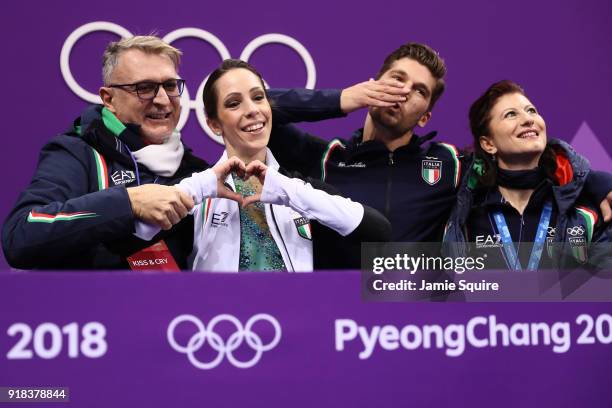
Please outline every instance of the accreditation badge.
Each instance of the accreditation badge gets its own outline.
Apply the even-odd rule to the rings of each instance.
[[[181,271],[177,264],[165,242],[162,240],[129,256],[127,259],[131,269],[135,271],[152,271],[175,272]]]

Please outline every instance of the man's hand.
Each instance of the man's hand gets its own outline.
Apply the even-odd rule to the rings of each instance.
[[[259,160],[255,160],[250,163],[246,166],[244,178],[247,179],[252,176],[257,178],[263,186],[265,182],[265,177],[267,169],[267,166]],[[244,208],[253,203],[260,201],[261,197],[261,192],[250,196],[244,197],[242,202],[243,208]]]
[[[608,222],[612,220],[612,191],[610,192],[609,192],[605,199],[600,203],[600,209],[604,219],[604,222]]]
[[[390,79],[376,80],[371,79],[368,81],[362,82],[344,89],[341,94],[340,101],[341,110],[345,113],[349,113],[361,108],[372,106],[375,107],[390,107],[397,103],[406,102],[406,96],[409,92],[402,82]]]
[[[146,184],[136,187],[127,188],[128,194],[132,208],[133,213],[135,217],[149,224],[155,225],[165,230],[169,229],[187,215],[194,205],[192,198],[178,188],[173,186],[167,186],[155,184]]]
[[[230,173],[234,172],[238,177],[243,178],[246,172],[246,167],[243,161],[236,157],[232,157],[225,161],[217,164],[212,168],[217,178],[217,197],[221,198],[225,198],[236,201],[241,205],[243,201],[243,196],[240,194],[231,190],[225,183],[226,178]]]

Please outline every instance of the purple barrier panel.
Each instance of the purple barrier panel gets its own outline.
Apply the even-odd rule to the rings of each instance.
[[[41,386],[68,387],[71,407],[332,406],[434,406],[609,407],[612,402],[608,374],[612,353],[612,308],[610,303],[367,303],[361,301],[359,272],[299,274],[237,274],[37,273],[0,275],[0,386]],[[36,403],[16,406],[50,406]]]

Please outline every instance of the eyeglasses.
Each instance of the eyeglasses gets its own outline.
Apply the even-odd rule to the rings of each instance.
[[[160,86],[163,87],[168,97],[179,97],[184,90],[185,80],[181,79],[170,79],[163,82],[144,81],[130,84],[112,84],[107,87],[123,89],[128,92],[135,92],[141,100],[151,100],[155,98],[159,92]]]

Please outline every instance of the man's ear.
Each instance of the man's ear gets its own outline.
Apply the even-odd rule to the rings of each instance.
[[[431,117],[432,115],[430,110],[422,115],[417,123],[419,127],[423,127],[427,124]]]
[[[489,154],[494,155],[497,153],[497,148],[494,143],[492,138],[488,136],[480,136],[479,139],[479,143],[481,147],[485,152]]]
[[[101,87],[99,90],[99,94],[102,101],[102,103],[108,110],[114,114],[116,111],[114,108],[113,102],[113,98],[114,94],[112,89],[107,87]]]
[[[214,133],[220,136],[222,135],[222,129],[219,122],[215,119],[213,119],[207,118],[206,120],[209,127]]]

